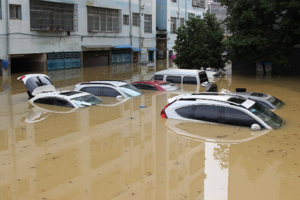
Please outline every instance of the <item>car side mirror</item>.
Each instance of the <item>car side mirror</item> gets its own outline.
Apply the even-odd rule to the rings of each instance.
[[[122,95],[118,95],[117,97],[116,95],[116,99],[122,99],[124,97]]]
[[[252,124],[251,129],[251,131],[256,131],[261,130],[261,127],[257,124]]]

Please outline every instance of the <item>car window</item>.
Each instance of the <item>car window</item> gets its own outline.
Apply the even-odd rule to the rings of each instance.
[[[141,84],[141,89],[150,90],[157,90],[153,85],[145,84]]]
[[[199,73],[200,83],[200,84],[209,80],[208,79],[206,72],[204,73]]]
[[[233,125],[242,126],[251,127],[252,124],[260,124],[250,116],[247,114],[239,110],[231,108],[225,107],[223,108],[224,118],[224,124]]]
[[[181,83],[181,76],[167,76],[166,81],[173,83]]]
[[[100,87],[85,87],[79,90],[82,91],[92,94],[96,96],[101,96],[101,92],[102,88]]]
[[[133,86],[139,89],[141,89],[141,84],[140,83],[136,83],[131,85],[133,85]]]
[[[272,107],[268,104],[267,103],[262,101],[254,100],[255,101],[260,104],[269,109],[272,109]]]
[[[197,80],[196,77],[183,77],[183,84],[197,84]]]
[[[191,118],[190,114],[191,114],[192,109],[193,111],[194,106],[185,106],[187,107],[183,107],[175,110],[179,115],[185,118]]]
[[[74,107],[71,103],[64,99],[58,98],[56,100],[56,105],[59,106],[70,107]]]
[[[50,105],[56,105],[56,98],[54,97],[43,97],[45,98],[40,98],[35,100],[34,103],[38,103]]]
[[[217,123],[221,122],[219,120],[219,108],[218,106],[206,105],[197,105],[194,111],[193,118],[194,119],[198,120],[212,122]]]
[[[118,91],[112,88],[107,87],[103,87],[102,90],[102,92],[100,96],[115,97],[119,96],[120,95],[121,95]]]
[[[165,75],[156,75],[152,78],[155,80],[163,80],[164,76]]]
[[[51,81],[46,77],[44,76],[38,76],[30,78],[26,81],[26,86],[29,91],[32,92],[33,92],[33,90],[39,87],[46,85],[52,85]]]

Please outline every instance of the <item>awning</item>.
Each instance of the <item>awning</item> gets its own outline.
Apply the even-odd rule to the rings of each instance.
[[[114,48],[132,48],[132,46],[130,45],[116,45],[118,46],[114,46]]]
[[[106,48],[104,49],[115,47],[111,45],[82,45],[82,47],[90,49],[103,49]]]
[[[154,48],[150,48],[147,50],[152,51],[157,51],[159,49]]]
[[[134,51],[140,51],[140,52],[144,50],[140,49],[131,49]]]

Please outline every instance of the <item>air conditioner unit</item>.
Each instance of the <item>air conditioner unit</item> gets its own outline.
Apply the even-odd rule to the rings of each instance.
[[[141,9],[144,9],[145,7],[145,5],[141,5]]]

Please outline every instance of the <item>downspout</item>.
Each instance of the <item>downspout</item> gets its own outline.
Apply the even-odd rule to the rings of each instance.
[[[130,31],[130,45],[132,46],[133,45],[132,36],[132,5],[131,0],[129,0],[129,17]]]
[[[180,0],[178,0],[178,16],[177,29],[179,28],[180,24]]]
[[[6,13],[6,33],[7,37],[6,42],[6,46],[7,58],[6,58],[9,63],[7,67],[7,75],[11,75],[11,65],[9,50],[10,50],[9,47],[9,5],[8,0],[6,0],[6,8],[7,6]]]
[[[187,18],[187,0],[185,0],[185,20],[186,22]],[[185,23],[184,21],[184,25]]]
[[[139,18],[140,22],[140,29],[138,30],[140,30],[139,34],[140,42],[140,47],[141,49],[143,45],[142,30],[142,0],[139,0],[139,8],[140,20]]]

